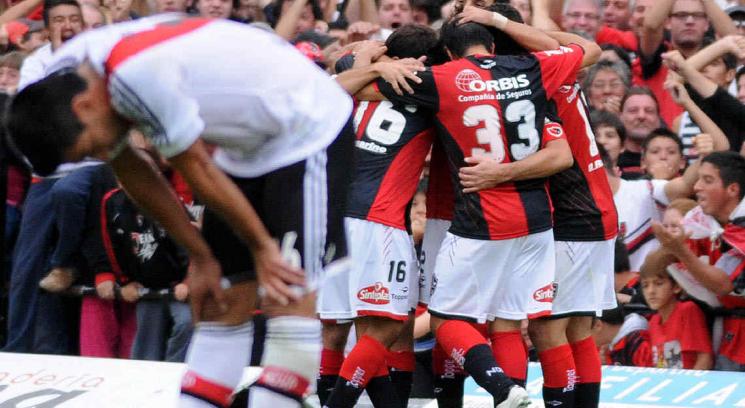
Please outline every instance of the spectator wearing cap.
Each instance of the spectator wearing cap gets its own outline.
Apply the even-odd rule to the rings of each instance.
[[[738,5],[727,8],[725,11],[729,16],[732,20],[737,30],[737,34],[745,35],[745,6],[739,5]]]

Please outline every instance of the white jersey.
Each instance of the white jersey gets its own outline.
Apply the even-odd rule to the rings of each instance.
[[[614,200],[618,212],[620,232],[628,249],[631,267],[632,271],[638,271],[649,253],[660,246],[652,231],[652,221],[661,222],[665,207],[670,203],[665,191],[666,180],[638,180],[630,181],[621,179],[618,191],[614,195]]]
[[[158,16],[138,22],[98,29],[71,46],[66,56],[60,56],[60,66],[66,65],[64,58],[80,61],[86,58],[100,74],[107,77],[113,107],[123,116],[132,121],[153,143],[166,159],[182,153],[200,137],[218,147],[214,157],[216,164],[229,174],[240,177],[256,177],[297,162],[323,149],[333,141],[349,118],[352,107],[351,99],[337,83],[280,37],[242,24],[222,20],[184,19]]]

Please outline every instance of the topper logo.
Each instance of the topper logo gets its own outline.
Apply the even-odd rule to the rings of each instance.
[[[551,123],[546,126],[546,131],[551,137],[555,138],[559,138],[563,136],[563,129],[559,124],[555,123]]]
[[[556,287],[556,283],[552,283],[545,286],[535,291],[533,295],[534,300],[540,302],[552,302],[554,298]]]
[[[379,305],[386,304],[390,303],[390,296],[389,289],[383,286],[382,282],[377,282],[376,284],[368,287],[363,288],[359,290],[357,295],[358,299],[362,301],[367,303]]]
[[[471,83],[475,81],[483,82],[481,77],[476,71],[469,69],[463,69],[456,75],[455,79],[455,83],[457,88],[464,92],[474,92],[475,90],[471,88]]]

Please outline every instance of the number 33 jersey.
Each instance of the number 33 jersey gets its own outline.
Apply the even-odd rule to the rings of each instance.
[[[412,83],[414,94],[397,95],[385,81],[377,82],[382,94],[395,103],[412,104],[434,111],[437,134],[445,149],[455,189],[455,206],[451,233],[473,239],[498,240],[515,238],[547,230],[552,227],[551,205],[544,178],[504,183],[477,193],[464,194],[458,179],[458,169],[465,165],[464,159],[471,156],[487,155],[501,164],[520,160],[539,150],[552,137],[549,131],[544,136],[543,129],[549,105],[548,101],[564,83],[574,81],[585,50],[574,44],[560,49],[517,56],[472,55],[420,72],[421,84]]]
[[[356,139],[354,176],[350,187],[347,215],[401,229],[405,229],[405,215],[407,206],[414,195],[422,172],[426,157],[432,145],[433,134],[431,113],[415,105],[405,104],[393,104],[388,101],[369,102],[361,101],[356,104],[353,117]]]

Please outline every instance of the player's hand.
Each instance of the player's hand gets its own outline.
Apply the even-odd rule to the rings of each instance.
[[[379,25],[364,21],[357,21],[349,26],[347,30],[347,42],[353,42],[367,40],[374,34],[381,30]]]
[[[486,189],[495,187],[497,185],[511,180],[511,176],[509,170],[509,165],[500,163],[485,154],[465,158],[465,162],[471,166],[462,166],[459,172],[460,183],[464,188],[463,193],[471,193]]]
[[[377,71],[384,80],[389,83],[395,92],[399,95],[403,95],[402,89],[411,94],[415,93],[408,82],[410,80],[416,83],[420,83],[423,81],[417,76],[417,72],[424,71],[424,66],[421,60],[410,58],[393,61],[385,61],[377,62],[375,66]]]
[[[693,142],[694,148],[699,158],[703,158],[714,152],[714,142],[713,137],[709,134],[705,133],[701,133],[694,137]]]
[[[680,74],[682,69],[686,63],[685,59],[678,49],[673,51],[670,51],[663,54],[662,55],[663,60],[668,67],[672,71]]]
[[[180,283],[174,286],[173,291],[174,296],[175,300],[179,301],[180,302],[185,302],[187,299],[189,295],[189,288],[187,284],[183,282]]]
[[[652,179],[666,180],[670,180],[678,175],[679,169],[675,168],[668,163],[663,161],[659,161],[646,168],[646,173],[651,176]]]
[[[493,26],[493,13],[487,10],[473,6],[469,5],[464,7],[463,11],[456,16],[458,24],[463,24],[473,22],[483,25],[488,26]]]
[[[115,286],[115,282],[108,280],[109,281],[104,281],[96,285],[96,290],[97,294],[101,299],[108,300],[114,300],[115,296],[115,292],[114,290]]]
[[[382,41],[372,40],[358,42],[357,45],[352,52],[355,58],[355,67],[368,65],[382,56],[386,52],[387,48]]]
[[[603,110],[617,115],[620,114],[621,104],[621,97],[613,95],[611,95],[604,101],[603,106]]]
[[[192,312],[195,322],[200,321],[207,299],[212,298],[221,312],[224,313],[228,311],[228,307],[223,289],[221,285],[222,274],[220,265],[216,259],[210,255],[202,256],[191,256],[188,271],[188,282],[191,301]]]
[[[690,238],[690,233],[686,233],[683,227],[672,232],[665,229],[661,223],[653,221],[652,226],[653,231],[657,239],[661,246],[662,250],[671,255],[678,257],[687,250],[686,241]]]
[[[286,305],[299,299],[301,294],[294,290],[291,286],[305,286],[305,274],[299,266],[300,261],[292,262],[289,255],[283,254],[274,240],[269,240],[259,249],[253,251],[254,256],[258,281],[261,289],[262,295],[270,298],[282,305]],[[291,251],[293,245],[289,245],[289,251]],[[298,266],[292,266],[296,263]]]
[[[144,287],[138,282],[132,282],[122,287],[120,292],[123,300],[130,303],[134,303],[138,301],[140,297],[139,290]]]

